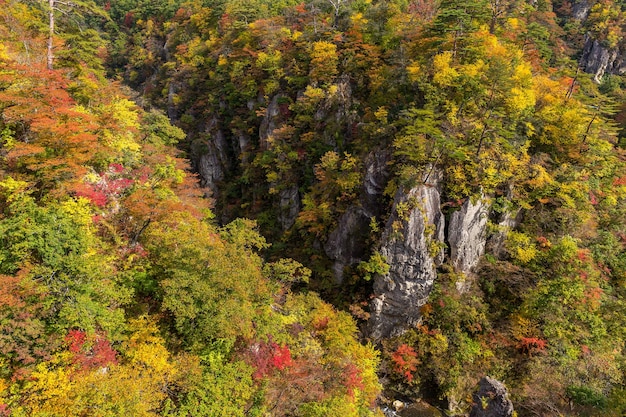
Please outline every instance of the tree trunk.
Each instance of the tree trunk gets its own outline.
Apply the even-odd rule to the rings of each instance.
[[[54,20],[54,12],[55,0],[49,0],[49,33],[47,45],[47,66],[48,70],[53,70],[53,58],[54,60],[53,51],[53,42],[55,21]]]

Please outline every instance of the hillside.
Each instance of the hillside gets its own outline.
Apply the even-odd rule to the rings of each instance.
[[[453,415],[480,416],[492,403],[474,394],[485,375],[504,383],[518,416],[621,416],[626,410],[626,145],[624,92],[626,67],[626,5],[620,1],[424,0],[254,0],[82,1],[74,3],[0,0],[0,194],[1,354],[0,413],[7,415],[244,415],[309,416],[380,415],[379,406],[424,399]]]

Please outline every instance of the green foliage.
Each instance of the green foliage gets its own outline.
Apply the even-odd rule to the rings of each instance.
[[[374,252],[370,257],[368,261],[363,261],[357,266],[357,270],[359,274],[364,280],[369,281],[374,277],[378,275],[384,276],[388,273],[390,267],[385,258],[378,252]]]
[[[202,380],[186,396],[181,404],[177,407],[172,415],[183,417],[202,416],[234,416],[259,415],[260,409],[259,404],[255,404],[255,397],[259,394],[252,378],[252,367],[242,362],[229,362],[221,355],[211,352],[204,359]]]
[[[607,48],[623,49],[623,2],[595,1],[585,22],[572,21],[568,2],[477,1],[273,1],[265,0],[175,1],[56,2],[55,71],[43,70],[48,3],[9,0],[0,9],[0,226],[0,415],[6,402],[12,415],[368,415],[380,389],[377,377],[378,355],[372,346],[357,343],[357,328],[351,316],[335,310],[312,293],[330,273],[323,245],[346,211],[360,210],[383,221],[389,217],[395,192],[419,185],[438,188],[444,212],[479,194],[496,201],[488,216],[494,226],[519,207],[515,230],[500,226],[486,246],[495,250],[469,275],[454,274],[444,260],[420,323],[398,339],[383,342],[384,371],[399,394],[418,397],[426,383],[450,404],[450,413],[466,413],[476,381],[486,372],[505,381],[521,414],[623,415],[626,264],[626,159],[612,118],[623,125],[623,112],[613,115],[613,102],[623,101],[619,76],[605,76],[599,87],[576,66],[586,32]],[[345,291],[325,294],[342,305],[367,306],[373,276],[386,276],[389,266],[376,249],[378,238],[366,234],[354,243],[351,270],[364,279]],[[208,203],[172,144],[189,153],[199,171],[208,140],[223,171],[214,210],[223,227],[212,225]],[[103,369],[82,369],[67,335],[86,334],[89,358],[107,341],[117,362]],[[166,111],[142,110],[103,77],[105,60],[108,73],[136,88],[141,106]],[[396,204],[397,216],[406,219],[414,203]],[[444,243],[431,242],[430,256],[441,254]],[[285,219],[298,211],[296,226],[287,230]],[[370,232],[382,234],[374,220]],[[264,263],[259,251],[274,261]]]
[[[290,285],[300,283],[308,283],[311,275],[311,271],[300,263],[291,259],[281,259],[278,261],[265,264],[263,269],[264,275],[285,285]]]

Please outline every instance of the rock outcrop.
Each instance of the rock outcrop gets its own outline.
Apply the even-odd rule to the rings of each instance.
[[[595,2],[588,0],[578,0],[574,1],[571,7],[571,17],[576,20],[581,21],[586,20],[592,7]]]
[[[280,104],[281,95],[275,95],[269,103],[265,111],[265,115],[261,121],[259,128],[259,142],[262,150],[268,150],[268,139],[276,128],[279,127],[280,111]]]
[[[459,210],[452,213],[448,229],[448,241],[450,248],[450,260],[454,267],[460,272],[467,274],[477,265],[480,258],[485,252],[486,238],[486,228],[488,217],[489,206],[482,198],[474,202],[469,197]]]
[[[506,387],[500,382],[492,378],[485,376],[479,381],[479,389],[473,396],[473,400],[474,404],[470,413],[470,417],[512,417],[514,410],[513,405],[508,395]]]
[[[226,139],[221,129],[217,128],[217,121],[213,120],[210,124],[207,135],[207,141],[196,141],[192,146],[192,159],[196,161],[196,169],[200,176],[201,180],[201,185],[210,191],[210,193],[213,197],[217,196],[218,190],[218,182],[225,178],[225,174],[230,167],[230,163],[227,152],[228,146]]]
[[[588,36],[586,40],[579,64],[582,69],[589,74],[593,74],[595,82],[600,83],[605,74],[612,74],[621,75],[626,73],[626,58],[623,52],[616,48],[608,48],[599,41]]]
[[[382,206],[380,202],[388,176],[388,172],[386,166],[389,156],[386,152],[377,152],[369,155],[365,162],[365,172],[362,190],[358,204],[350,207],[346,211],[339,219],[337,226],[329,235],[324,245],[325,254],[333,261],[333,271],[336,283],[340,284],[343,280],[345,266],[353,265],[363,260],[367,254],[370,229],[369,225],[372,218],[380,216]]]
[[[442,256],[432,243],[436,241],[443,241],[443,235],[445,220],[440,208],[441,203],[438,185],[438,175],[432,175],[428,184],[420,185],[405,193],[400,190],[395,197],[392,212],[384,231],[380,252],[386,259],[390,267],[389,274],[375,277],[374,290],[375,296],[371,305],[371,317],[369,323],[369,336],[375,340],[399,334],[420,320],[420,307],[426,303],[436,277],[435,265]]]
[[[282,190],[279,192],[280,199],[279,203],[280,207],[279,217],[282,228],[284,232],[293,226],[299,213],[301,206],[301,202],[298,187],[293,185],[292,187]]]
[[[355,264],[362,260],[366,253],[366,242],[370,231],[369,226],[371,215],[363,207],[357,206],[350,206],[340,218],[338,222],[338,226],[332,231],[324,245],[324,250],[328,257],[334,261],[333,266],[333,271],[335,278],[335,282],[339,284],[343,281],[344,267]]]

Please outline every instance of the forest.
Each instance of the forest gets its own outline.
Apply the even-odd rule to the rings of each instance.
[[[626,412],[626,0],[37,0],[0,0],[0,417],[132,416],[209,417],[386,417],[416,415],[400,408],[420,404],[433,416],[625,416]]]

